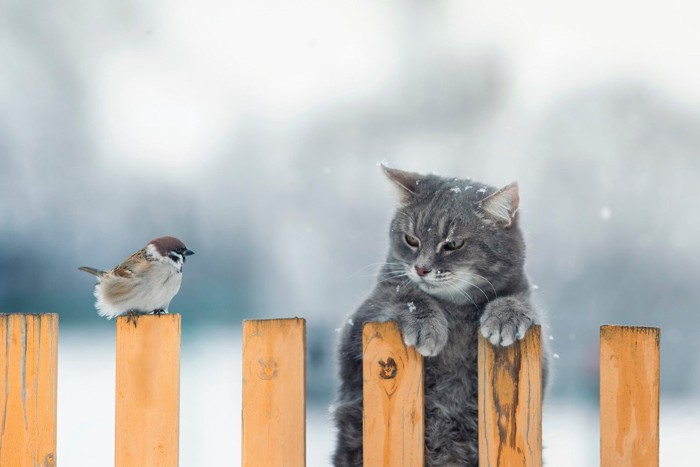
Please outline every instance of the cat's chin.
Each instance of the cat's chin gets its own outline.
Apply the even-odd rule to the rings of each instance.
[[[421,281],[416,284],[421,290],[430,295],[441,300],[460,305],[472,303],[471,298],[462,291],[458,292],[452,287],[446,287],[439,284],[432,284],[425,281]]]

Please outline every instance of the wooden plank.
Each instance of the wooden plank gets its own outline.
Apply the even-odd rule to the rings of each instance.
[[[181,318],[179,314],[143,315],[130,319],[124,315],[116,319],[116,404],[115,451],[115,467],[147,466],[152,467],[178,466],[180,365]]]
[[[242,414],[242,466],[247,467],[272,466],[301,467],[305,466],[306,412],[306,358],[305,320],[300,318],[268,320],[248,320],[243,322],[243,391]]]
[[[0,316],[0,466],[54,466],[56,462],[56,413],[58,318],[58,314],[11,314]]]
[[[479,448],[480,466],[499,467],[538,467],[542,466],[542,421],[541,414],[542,396],[541,363],[541,339],[539,326],[533,326],[528,332],[525,338],[507,347],[495,347],[479,334],[478,359],[479,390],[478,394],[479,416]]]
[[[424,463],[424,435],[423,364],[422,357],[414,348],[405,346],[397,324],[393,322],[365,323],[363,330],[363,456],[365,467],[381,466],[392,467],[422,467]]]
[[[660,357],[659,346],[660,330],[655,328],[616,326],[602,326],[600,332],[600,399],[601,467],[657,467],[659,463],[659,397]]]

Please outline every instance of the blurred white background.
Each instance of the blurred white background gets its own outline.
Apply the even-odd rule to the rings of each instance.
[[[376,163],[382,161],[403,169],[474,178],[498,186],[518,179],[522,194],[522,218],[529,246],[528,269],[552,324],[547,331],[557,355],[554,383],[548,396],[544,436],[548,466],[596,465],[598,325],[609,323],[662,327],[662,465],[679,465],[700,432],[699,324],[697,183],[700,179],[700,5],[690,1],[534,1],[523,4],[494,0],[375,2],[365,1],[151,1],[77,0],[62,2],[4,0],[0,5],[0,280],[0,312],[60,312],[59,460],[69,466],[110,465],[113,458],[114,324],[97,318],[92,303],[93,280],[75,269],[81,265],[109,268],[156,236],[172,233],[198,253],[187,264],[183,288],[170,309],[183,313],[181,465],[238,465],[240,432],[240,319],[304,315],[309,325],[309,465],[325,465],[334,440],[326,418],[335,382],[317,376],[334,370],[335,329],[370,290],[373,280],[362,268],[383,259],[393,201]]]

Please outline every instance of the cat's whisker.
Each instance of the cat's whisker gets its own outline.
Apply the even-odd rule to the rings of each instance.
[[[387,268],[380,271],[375,274],[378,276],[395,274],[396,273],[405,273],[407,272],[405,267],[395,267],[393,268]]]
[[[453,301],[456,301],[455,298],[453,291],[458,291],[456,287],[452,284],[448,284],[448,289],[447,287],[448,292],[452,298]]]
[[[354,277],[356,275],[368,269],[373,268],[377,270],[381,270],[385,266],[403,266],[403,264],[399,262],[389,262],[383,261],[381,262],[371,263],[367,265],[362,267],[348,276],[348,278]]]
[[[483,276],[472,272],[471,275],[475,276],[475,277],[483,279],[488,285],[490,285],[493,291],[495,296],[497,297],[498,295],[495,288],[491,282],[485,277]]]
[[[483,294],[487,301],[487,302],[491,302],[488,296],[481,288],[467,280],[458,277],[454,277],[454,280],[465,283],[466,284],[477,289]]]
[[[378,280],[377,283],[378,284],[394,279],[396,279],[400,277],[404,277],[407,276],[407,273],[403,272],[405,273],[389,276],[391,277],[387,277],[381,280]]]
[[[469,296],[464,294],[465,293],[458,288],[455,284],[447,282],[446,287],[447,289],[454,301],[454,294],[451,292],[457,292],[458,296],[463,296],[470,299],[470,297]]]
[[[479,307],[473,299],[467,292],[462,290],[454,284],[450,284],[450,286],[454,288],[459,294],[468,299],[472,302],[472,303],[477,309],[478,311]]]
[[[406,271],[404,267],[395,267],[393,268],[383,268],[376,271],[364,273],[365,274],[356,274],[357,277],[377,277],[388,274],[392,274]]]

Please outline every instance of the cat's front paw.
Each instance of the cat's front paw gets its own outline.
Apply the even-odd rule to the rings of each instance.
[[[436,356],[443,349],[447,342],[448,336],[448,323],[443,315],[421,318],[417,318],[404,320],[402,324],[402,330],[404,341],[407,346],[413,346],[422,355],[428,357]]]
[[[528,310],[519,303],[514,300],[504,300],[490,302],[481,318],[481,324],[480,333],[494,345],[508,346],[514,343],[516,339],[523,339],[527,331],[534,322],[527,312]]]

